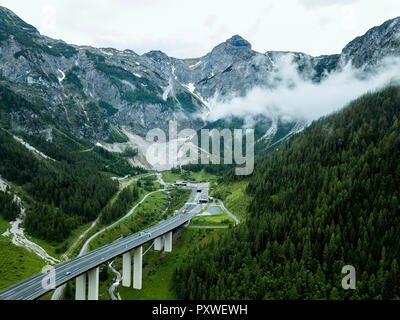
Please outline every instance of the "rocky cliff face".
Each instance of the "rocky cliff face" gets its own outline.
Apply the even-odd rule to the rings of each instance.
[[[0,7],[0,84],[42,107],[35,115],[48,120],[80,137],[95,141],[126,142],[122,129],[144,136],[150,128],[167,129],[168,120],[178,120],[180,127],[198,129],[205,125],[203,119],[208,111],[207,101],[216,96],[224,100],[236,95],[244,95],[254,87],[274,88],[282,80],[279,61],[285,59],[295,65],[299,76],[309,81],[320,82],[330,73],[350,63],[357,69],[373,69],[383,58],[400,55],[400,17],[372,29],[346,46],[341,54],[313,57],[303,53],[273,51],[262,53],[253,51],[249,42],[237,35],[217,46],[205,56],[192,59],[178,59],[170,57],[160,51],[151,51],[141,56],[130,50],[120,51],[110,48],[97,48],[70,45],[41,35],[34,27],[24,22],[8,9]],[[265,127],[268,137],[280,128]],[[16,120],[11,124],[16,128],[23,129],[24,125]],[[294,128],[299,131],[299,123],[292,123],[287,134]],[[279,140],[285,137],[284,132],[280,132]],[[269,116],[264,114],[264,124]]]
[[[158,68],[154,68],[155,62],[150,58],[142,57],[129,50],[123,52],[113,49],[102,49],[74,46],[40,35],[36,29],[21,20],[9,10],[2,8],[0,12],[0,79],[1,83],[31,101],[45,106],[46,111],[56,124],[69,130],[79,137],[94,139],[106,139],[112,127],[127,125],[135,132],[143,134],[150,128],[158,127],[164,128],[168,120],[178,119],[182,126],[200,127],[202,123],[194,116],[207,110],[206,106],[186,88],[170,78],[169,73],[157,72]]]
[[[398,57],[400,54],[400,17],[387,21],[380,26],[375,27],[369,30],[365,35],[358,37],[349,43],[342,51],[339,61],[339,65],[343,66],[350,62],[355,68],[373,69],[382,59],[392,57]]]

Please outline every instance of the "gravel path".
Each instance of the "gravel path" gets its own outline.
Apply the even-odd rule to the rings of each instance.
[[[11,228],[2,234],[2,236],[11,237],[11,240],[14,245],[25,247],[28,250],[33,252],[48,263],[51,264],[56,264],[61,261],[49,255],[44,248],[33,242],[27,239],[25,235],[24,230],[21,226],[25,215],[25,208],[23,207],[21,199],[15,195],[14,198],[14,202],[18,203],[21,207],[21,211],[19,215],[15,221],[10,222]],[[8,186],[7,182],[0,178],[0,190],[5,191],[7,186]]]

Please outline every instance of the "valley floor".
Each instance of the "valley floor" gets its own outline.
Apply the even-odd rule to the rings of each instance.
[[[175,174],[167,171],[158,176],[158,186],[163,185],[164,181],[170,183],[180,179],[195,180],[201,182],[210,181],[213,188],[212,195],[225,197],[226,209],[223,203],[218,201],[210,204],[204,208],[202,215],[192,220],[190,227],[180,230],[174,237],[173,249],[172,253],[156,252],[149,246],[144,248],[146,253],[143,262],[143,290],[122,287],[119,283],[117,275],[121,269],[122,263],[120,258],[115,259],[111,268],[108,264],[102,265],[103,277],[100,287],[100,299],[120,299],[124,300],[137,299],[177,299],[173,286],[172,279],[176,268],[182,263],[189,252],[210,241],[217,241],[222,233],[229,232],[229,228],[238,223],[239,219],[228,211],[233,209],[240,219],[244,218],[245,214],[241,208],[245,205],[242,192],[246,185],[242,183],[236,183],[231,188],[221,185],[217,187],[216,182],[216,177],[203,171],[199,172],[186,172],[182,174]],[[168,198],[163,192],[141,194],[141,198],[129,213],[105,229],[100,229],[97,220],[80,228],[74,232],[68,240],[69,245],[64,253],[57,251],[52,245],[38,239],[31,239],[35,242],[42,245],[52,253],[57,252],[57,257],[65,259],[75,256],[78,252],[83,253],[84,248],[94,249],[114,241],[123,235],[131,235],[141,216],[148,217],[146,223],[156,222],[157,218],[150,213],[157,212],[161,214],[168,209]],[[1,237],[0,245],[3,249],[0,267],[1,278],[0,290],[10,286],[39,272],[45,264],[44,260],[23,247],[13,245],[9,238]],[[44,299],[59,299],[63,294],[65,299],[74,299],[74,281],[65,286],[41,298]],[[142,177],[138,178],[125,178],[120,180],[120,191],[138,181]],[[0,219],[0,234],[4,233],[11,225],[7,222]],[[243,206],[238,206],[239,202]],[[115,201],[116,197],[111,201]]]

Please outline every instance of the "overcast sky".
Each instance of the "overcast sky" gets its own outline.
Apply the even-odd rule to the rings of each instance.
[[[369,29],[389,19],[400,16],[400,0],[226,0],[56,0],[0,0],[0,4],[12,10],[23,19],[37,28],[42,34],[74,44],[101,47],[113,47],[121,50],[131,49],[140,54],[153,50],[161,50],[172,56],[180,58],[197,57],[204,55],[217,45],[237,33],[248,40],[256,51],[282,50],[299,51],[314,55],[339,53],[346,44]]]

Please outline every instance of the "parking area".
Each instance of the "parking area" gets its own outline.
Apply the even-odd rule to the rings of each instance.
[[[221,209],[219,207],[212,205],[207,208],[206,211],[198,215],[199,216],[212,216],[221,215],[223,213]]]

